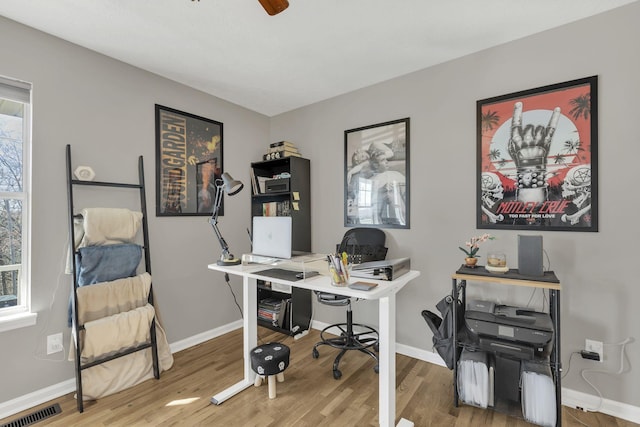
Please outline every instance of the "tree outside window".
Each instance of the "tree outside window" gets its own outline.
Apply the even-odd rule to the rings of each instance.
[[[28,132],[28,104],[11,99],[3,89],[7,87],[0,82],[0,315],[9,313],[20,307],[27,308],[27,298],[26,285],[23,274],[26,263],[22,256],[25,255],[24,228],[26,224],[25,206],[27,199],[24,186],[25,162],[24,156],[25,150],[25,136]]]

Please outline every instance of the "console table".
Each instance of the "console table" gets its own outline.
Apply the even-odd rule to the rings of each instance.
[[[339,294],[362,299],[378,301],[379,320],[379,425],[386,427],[395,425],[396,409],[396,382],[395,351],[396,329],[396,295],[407,283],[420,275],[418,271],[413,270],[392,281],[366,280],[379,283],[372,291],[361,291],[348,288],[339,288]],[[297,288],[336,293],[338,288],[331,285],[329,277],[323,274],[302,280],[290,281],[260,275],[260,271],[269,268],[269,266],[252,264],[233,266],[220,266],[216,264],[209,264],[209,269],[242,277],[243,283],[243,331],[244,377],[241,381],[213,396],[210,402],[219,404],[254,384],[255,374],[251,368],[249,353],[257,344],[257,319],[254,314],[257,306],[257,280],[266,280]],[[397,426],[414,426],[413,422],[401,418]]]
[[[561,339],[560,316],[560,282],[553,271],[545,271],[542,277],[521,275],[517,269],[511,269],[505,273],[492,273],[479,266],[475,268],[470,268],[463,265],[452,276],[452,297],[461,299],[462,307],[466,307],[466,290],[467,282],[494,283],[503,285],[531,287],[547,289],[549,293],[549,312],[554,328],[553,346],[551,351],[550,364],[555,386],[556,400],[556,426],[560,427],[562,422],[561,393],[561,351],[560,347]],[[456,349],[461,346],[466,344],[460,341],[458,335],[457,314],[457,304],[453,304],[453,344]],[[454,367],[453,371],[454,383],[454,404],[457,408],[459,402],[459,395],[457,385],[457,357],[454,356]],[[454,355],[458,355],[456,350]]]

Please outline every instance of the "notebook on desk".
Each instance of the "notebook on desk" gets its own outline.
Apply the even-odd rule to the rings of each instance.
[[[253,216],[252,253],[254,255],[290,259],[292,255],[292,218],[288,216]]]

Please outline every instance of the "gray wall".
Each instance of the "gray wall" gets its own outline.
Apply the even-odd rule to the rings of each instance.
[[[274,117],[271,121],[271,140],[288,139],[300,143],[305,154],[312,159],[313,229],[312,239],[314,251],[328,251],[343,235],[343,193],[330,190],[343,187],[343,165],[344,130],[406,117],[411,117],[411,230],[387,230],[391,258],[409,256],[422,275],[398,295],[397,337],[400,344],[431,350],[431,335],[419,312],[424,308],[434,310],[434,305],[451,287],[451,274],[462,264],[464,255],[456,248],[471,236],[483,232],[475,229],[476,171],[476,100],[593,75],[599,75],[599,163],[600,229],[599,233],[502,231],[493,233],[499,238],[481,247],[482,256],[492,249],[504,250],[512,267],[517,267],[517,234],[542,234],[552,268],[561,280],[562,358],[566,372],[570,353],[584,348],[585,338],[616,344],[628,337],[638,338],[640,288],[635,279],[635,246],[640,239],[636,212],[640,207],[634,179],[640,144],[637,128],[637,98],[640,93],[639,2],[621,9],[501,46]],[[640,407],[639,345],[635,342],[628,345],[625,375],[586,374],[606,398]],[[586,393],[596,394],[580,377],[581,369],[619,370],[619,346],[605,346],[605,363],[588,362],[574,356],[563,386]],[[502,303],[528,303],[532,289],[508,289],[498,285],[469,288],[481,296],[498,298]],[[362,302],[354,308],[354,319],[376,323],[375,307]],[[339,319],[334,308],[318,307],[317,317]],[[543,300],[539,291],[533,297],[533,306],[541,309]]]
[[[387,230],[390,257],[409,256],[422,275],[398,295],[398,343],[430,351],[431,334],[420,316],[421,309],[430,308],[450,289],[450,277],[463,260],[457,246],[480,231],[475,229],[475,100],[592,75],[599,75],[599,155],[600,233],[543,232],[545,249],[562,285],[562,342],[565,371],[572,351],[583,349],[585,337],[614,344],[637,333],[640,287],[632,280],[635,257],[633,245],[640,239],[635,216],[639,203],[634,191],[620,190],[632,184],[640,148],[633,109],[640,90],[638,49],[640,4],[636,4],[300,109],[270,119],[5,20],[0,20],[1,74],[34,82],[34,215],[33,274],[34,308],[40,313],[37,326],[0,334],[0,365],[7,374],[9,387],[0,388],[0,403],[73,377],[71,364],[42,356],[46,335],[65,329],[64,316],[69,280],[62,272],[67,233],[63,145],[71,142],[78,164],[88,164],[113,179],[130,173],[126,163],[141,153],[146,158],[148,184],[154,181],[153,103],[158,103],[224,122],[226,171],[248,182],[248,162],[258,160],[267,143],[282,139],[295,141],[312,163],[312,235],[314,252],[329,252],[343,233],[342,193],[328,190],[343,187],[343,130],[410,116],[411,120],[411,230]],[[158,218],[150,216],[153,281],[163,321],[171,343],[239,319],[221,278],[204,269],[219,252],[205,218]],[[605,398],[640,407],[638,342],[627,345],[627,368],[623,375],[598,374],[594,381]],[[594,368],[618,371],[619,347],[606,345],[604,365],[573,358],[563,386],[590,394],[596,394],[580,377],[581,369]],[[237,214],[222,219],[223,232],[237,254],[248,251],[245,229],[249,220]],[[532,290],[488,285],[474,290],[479,296],[494,297],[505,303],[528,303]],[[482,254],[491,249],[503,249],[513,267],[516,263],[516,235],[527,232],[498,231],[496,240],[483,247]],[[362,302],[355,305],[355,319],[377,324],[375,305]],[[315,319],[325,322],[344,319],[343,311],[318,306]],[[241,212],[249,207],[249,191],[227,200],[230,212]],[[533,307],[542,308],[542,297],[539,291],[532,298]],[[148,191],[148,206],[155,207],[155,190]]]
[[[209,271],[206,266],[219,256],[220,248],[206,217],[155,217],[155,157],[154,104],[159,104],[222,122],[224,126],[224,168],[236,178],[249,183],[249,162],[257,160],[268,142],[269,118],[256,113],[10,21],[0,17],[0,74],[33,82],[33,208],[32,279],[33,309],[38,312],[37,326],[0,333],[0,365],[2,372],[0,403],[74,377],[73,364],[63,360],[60,353],[46,357],[46,335],[62,331],[68,344],[69,332],[65,320],[71,277],[63,274],[68,232],[65,157],[65,145],[71,143],[74,165],[91,165],[100,181],[137,182],[137,157],[144,155],[150,232],[151,262],[156,300],[169,342],[173,343],[238,320],[240,316],[221,275]],[[233,250],[239,254],[250,251],[246,230],[249,220],[250,190],[246,189],[237,195],[225,199],[226,211],[240,213],[220,217],[220,227]],[[90,193],[76,189],[77,207],[115,206],[128,195],[95,189]],[[233,289],[241,297],[241,283],[232,281]],[[94,204],[80,203],[95,198]]]

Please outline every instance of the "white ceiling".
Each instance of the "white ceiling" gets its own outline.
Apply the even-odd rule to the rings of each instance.
[[[290,7],[279,15],[268,16],[257,0],[65,0],[0,0],[0,15],[269,116],[288,111],[532,34],[603,12],[638,0],[340,0],[289,0]]]

